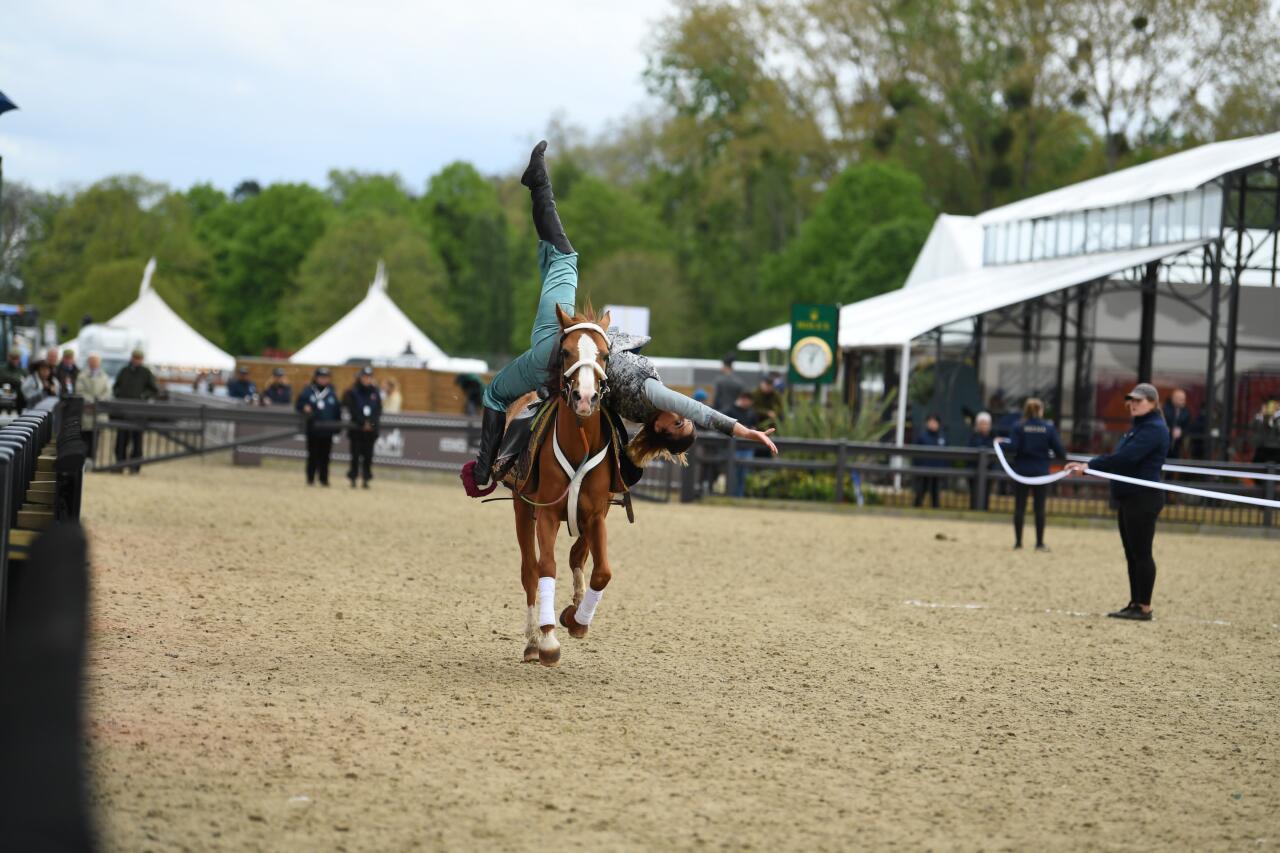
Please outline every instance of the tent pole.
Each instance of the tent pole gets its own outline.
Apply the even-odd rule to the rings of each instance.
[[[899,374],[895,443],[898,448],[905,446],[905,426],[909,375],[910,371],[911,341],[907,340],[902,346]],[[894,474],[894,487],[896,491],[901,489],[901,474]],[[895,457],[894,467],[901,467],[903,463],[902,457]]]

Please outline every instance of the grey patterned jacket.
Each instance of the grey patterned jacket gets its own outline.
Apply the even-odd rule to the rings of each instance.
[[[671,411],[692,421],[699,426],[731,435],[737,421],[663,385],[656,369],[649,360],[636,351],[649,342],[649,337],[629,335],[610,328],[607,335],[611,347],[606,369],[609,390],[606,404],[624,419],[640,424],[647,424],[652,417],[662,411]]]

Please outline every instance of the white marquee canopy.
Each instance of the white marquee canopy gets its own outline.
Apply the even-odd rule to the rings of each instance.
[[[310,364],[344,364],[354,359],[367,359],[373,361],[398,360],[409,356],[424,363],[428,368],[448,372],[487,372],[487,363],[477,359],[450,357],[405,315],[387,293],[388,280],[384,263],[379,261],[374,279],[364,299],[339,320],[292,356],[290,362]]]
[[[198,333],[171,308],[152,287],[151,281],[156,269],[156,258],[151,258],[145,268],[138,298],[127,307],[107,321],[106,326],[137,331],[146,338],[145,354],[147,363],[154,366],[184,369],[204,369],[231,370],[235,365],[235,359]],[[78,338],[63,345],[78,352]]]

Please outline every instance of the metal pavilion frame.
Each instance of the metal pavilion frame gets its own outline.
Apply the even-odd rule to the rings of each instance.
[[[1280,287],[1280,157],[1222,175],[1214,182],[1221,190],[1222,210],[1218,233],[1201,248],[1159,260],[1105,279],[1086,282],[1034,300],[1017,303],[974,317],[972,333],[963,355],[980,372],[988,340],[1019,340],[1024,353],[1035,351],[1048,339],[1057,342],[1056,381],[1050,403],[1060,420],[1071,420],[1073,444],[1087,444],[1092,430],[1093,350],[1096,344],[1138,345],[1137,377],[1140,382],[1152,379],[1155,346],[1205,348],[1206,456],[1227,459],[1239,414],[1237,361],[1241,287],[1248,286]],[[1098,299],[1105,293],[1120,290],[1138,291],[1142,314],[1137,340],[1098,336],[1093,329]],[[1159,299],[1180,302],[1205,320],[1209,332],[1207,341],[1155,340],[1155,322]],[[932,344],[941,358],[947,327],[941,327],[916,340],[916,346]],[[899,382],[891,360],[885,352],[886,387]],[[1248,351],[1280,353],[1280,325],[1275,346],[1244,346]],[[1073,369],[1071,400],[1065,399],[1067,360]],[[1055,319],[1056,330],[1047,336],[1042,330],[1047,316]],[[1186,292],[1188,285],[1204,288],[1190,297]],[[1153,212],[1162,201],[1159,197],[1149,201]]]

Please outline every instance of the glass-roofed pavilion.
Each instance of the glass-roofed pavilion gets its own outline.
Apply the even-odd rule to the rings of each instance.
[[[1280,133],[1206,145],[969,217],[940,216],[903,288],[841,308],[840,337],[848,390],[855,396],[870,372],[901,388],[897,435],[903,443],[908,412],[906,389],[911,369],[936,365],[934,392],[928,406],[942,411],[955,441],[975,411],[992,408],[996,418],[1028,396],[1041,396],[1078,451],[1108,446],[1126,423],[1121,397],[1136,380],[1153,381],[1165,396],[1176,387],[1185,390],[1195,421],[1185,454],[1212,458],[1241,457],[1248,449],[1250,422],[1268,396],[1280,396],[1280,240]],[[789,326],[761,331],[740,343],[747,350],[788,350]]]

